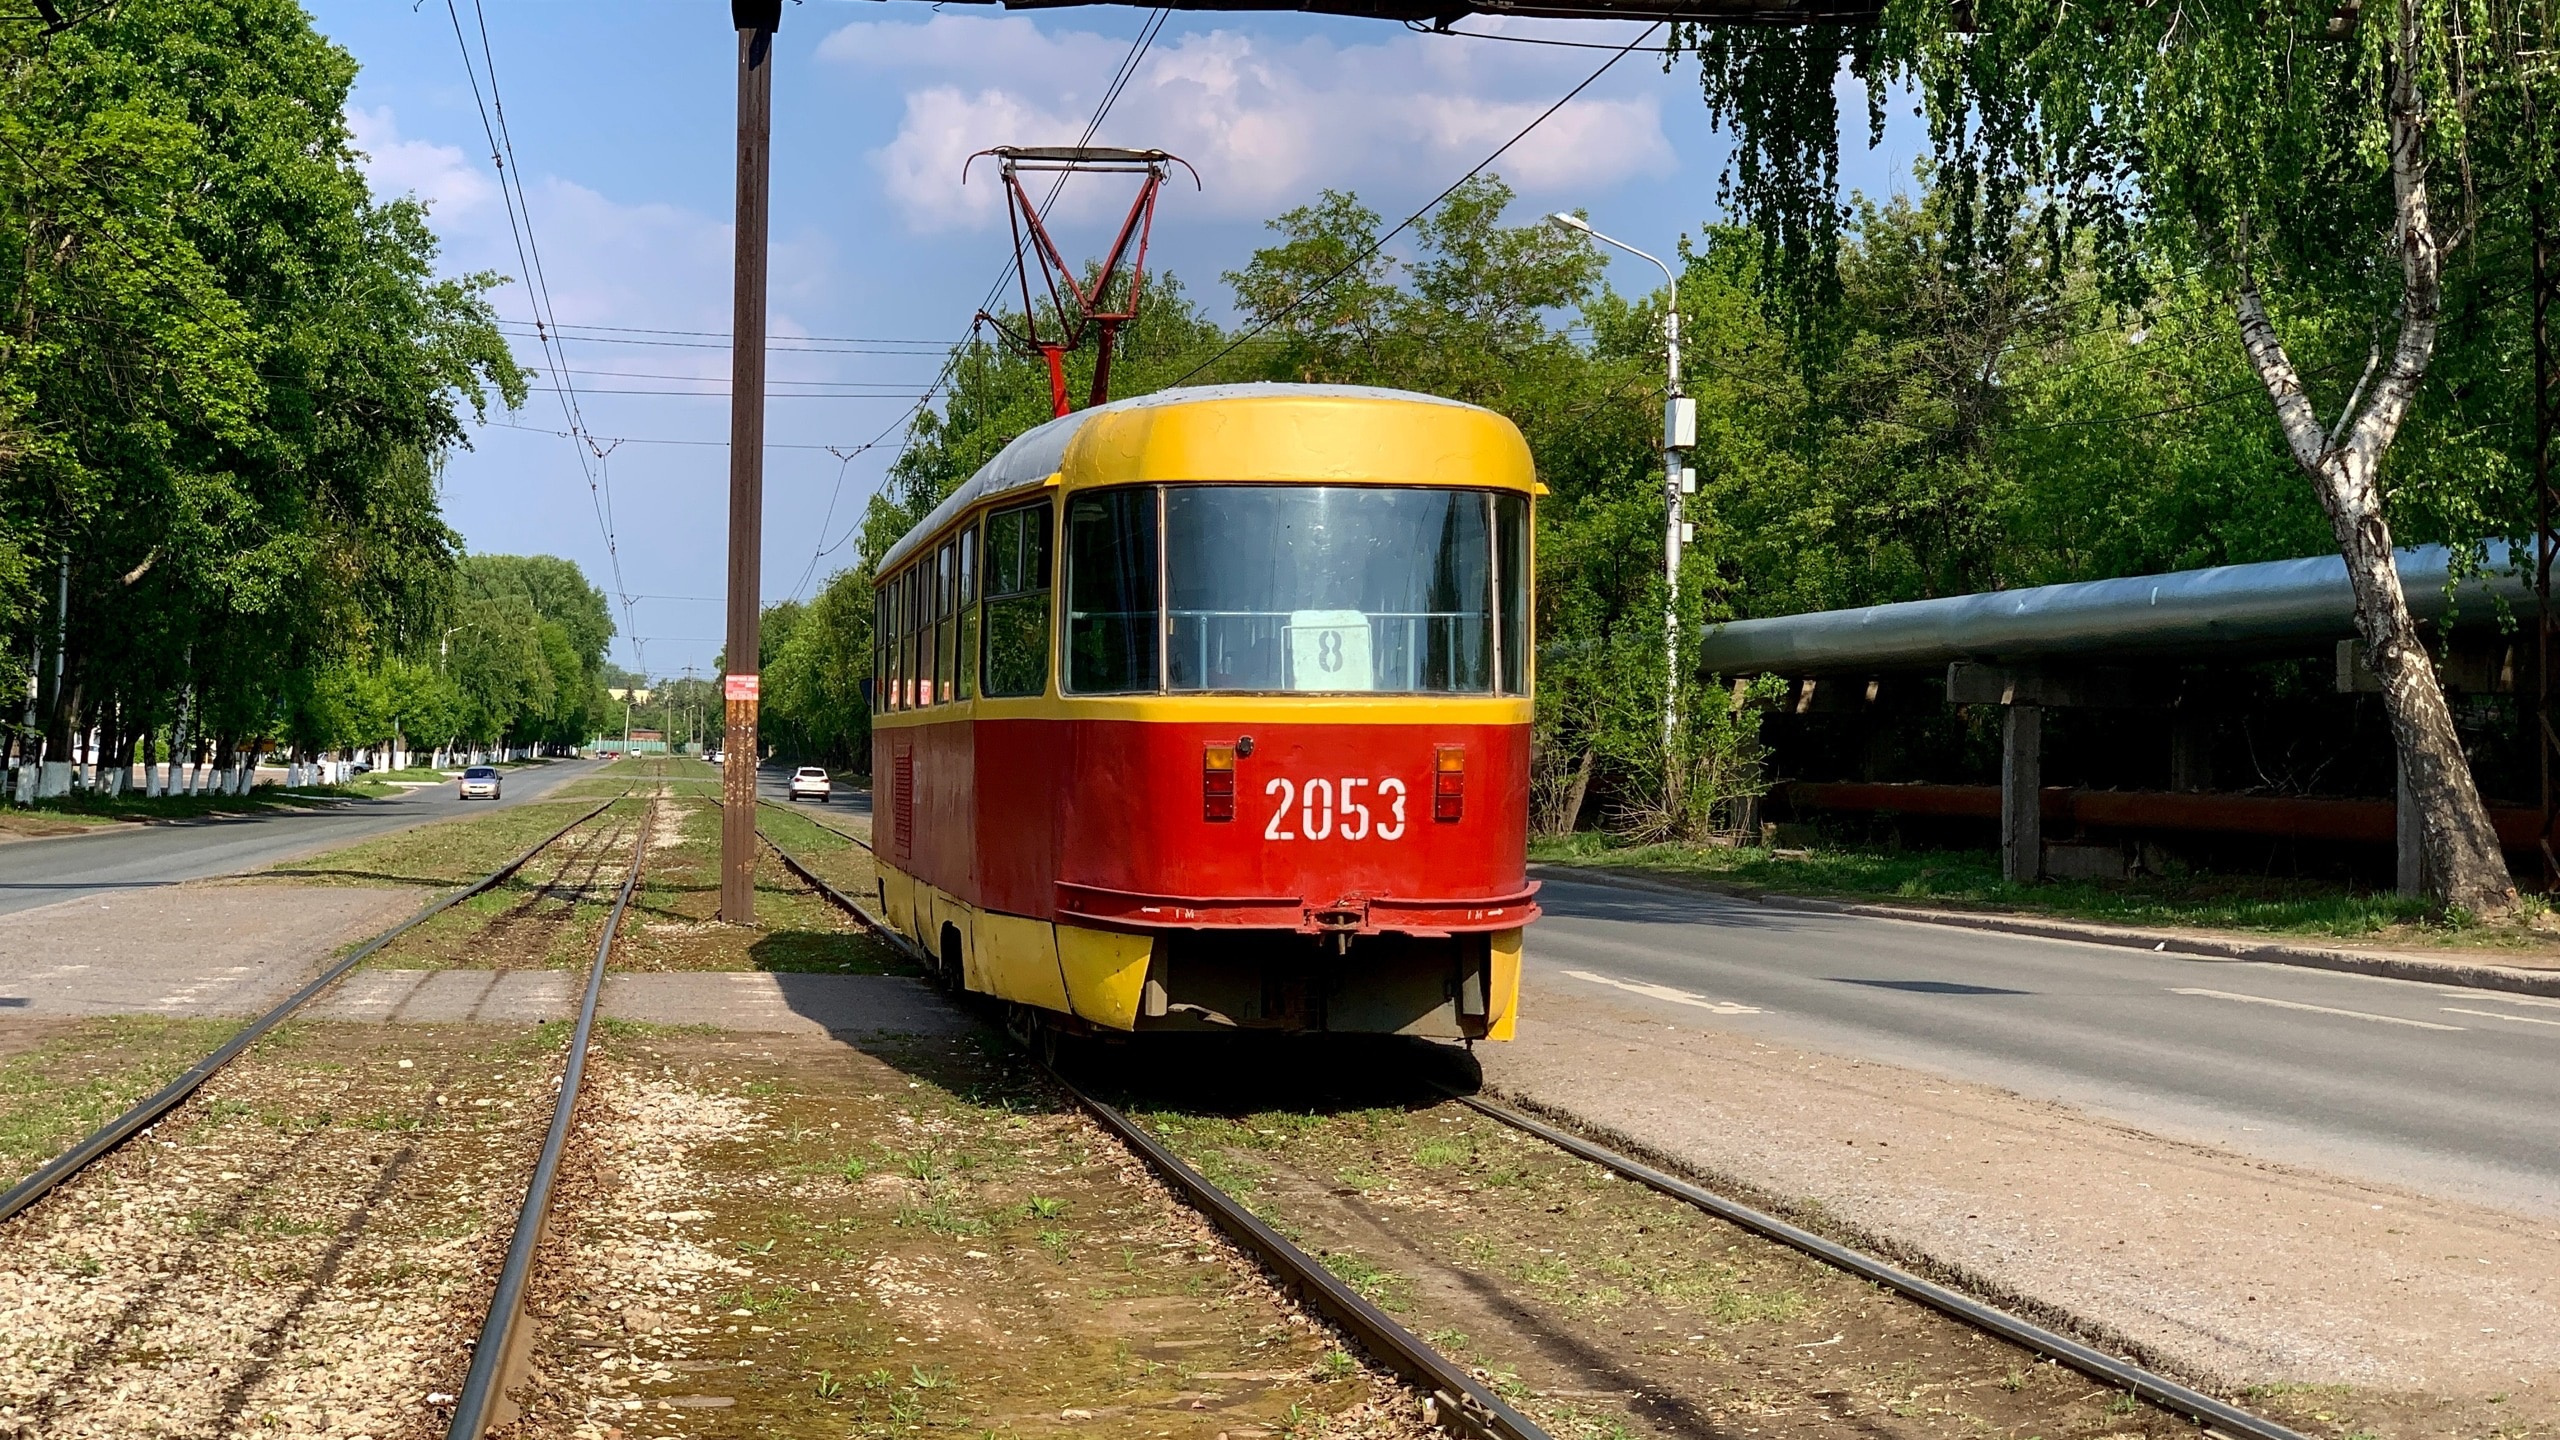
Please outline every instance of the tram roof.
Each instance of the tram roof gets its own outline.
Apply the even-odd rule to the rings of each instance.
[[[1064,469],[1069,445],[1087,424],[1098,418],[1155,410],[1246,402],[1343,400],[1441,407],[1492,418],[1508,430],[1510,422],[1485,408],[1429,394],[1378,387],[1258,382],[1170,389],[1113,402],[1052,419],[1019,435],[898,540],[878,563],[878,574],[885,578],[943,527],[976,505],[1019,492],[1038,491]],[[1520,452],[1525,474],[1525,443]]]

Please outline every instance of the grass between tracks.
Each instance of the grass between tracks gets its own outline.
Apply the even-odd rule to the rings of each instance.
[[[681,797],[665,802],[650,861],[635,899],[635,924],[617,953],[617,967],[627,970],[755,970],[804,973],[916,974],[915,967],[890,946],[874,937],[760,847],[755,874],[755,929],[732,926],[719,921],[720,810],[716,798]],[[775,840],[857,900],[869,897],[876,886],[865,854],[839,838],[822,834],[766,807],[758,818]]]
[[[720,792],[721,770],[702,761],[685,757],[624,757],[609,764],[595,774],[567,786],[557,793],[573,796],[602,796],[622,793],[624,789],[637,785],[662,794],[716,797]]]
[[[444,1428],[429,1395],[456,1388],[553,1094],[566,1026],[401,1026],[293,1022],[272,1033],[159,1126],[111,1155],[0,1234],[0,1270],[19,1309],[0,1337],[0,1411],[32,1434],[242,1434],[417,1435]]]
[[[84,1135],[171,1080],[231,1036],[240,1027],[238,1020],[181,1020],[152,1017],[101,1017],[92,1019],[16,1021],[0,1034],[0,1125],[0,1186],[13,1185]]]
[[[586,1143],[574,1148],[530,1311],[540,1320],[526,1426],[531,1433],[730,1436],[883,1437],[923,1434],[1042,1436],[1421,1436],[1415,1400],[1371,1373],[1278,1299],[1261,1277],[1000,1046],[976,1034],[877,1038],[858,1048],[814,1039],[698,1035],[624,1028],[612,1033],[592,1073],[598,1090]]]
[[[2132,927],[2197,929],[2343,941],[2379,948],[2430,948],[2514,952],[2499,959],[2560,958],[2551,934],[2519,926],[2482,926],[2449,921],[2422,901],[2283,877],[2203,874],[2108,881],[2045,881],[2026,886],[2003,881],[1994,851],[1883,851],[1824,846],[1796,849],[1658,844],[1629,846],[1586,832],[1532,840],[1529,858],[1544,863],[1623,871],[1740,893],[1821,897],[2048,916]]]
[[[1274,1082],[1176,1106],[1140,1097],[1143,1123],[1370,1299],[1455,1358],[1484,1367],[1497,1389],[1560,1436],[1600,1438],[1685,1433],[1833,1435],[1849,1431],[1904,1440],[1962,1440],[1966,1437],[2179,1437],[2193,1427],[1631,1183],[1464,1109],[1418,1096],[1413,1058],[1363,1063],[1270,1057],[1218,1067],[1229,1073],[1332,1073],[1321,1087]]]
[[[593,805],[548,799],[406,829],[316,856],[279,865],[261,873],[263,877],[309,883],[417,886],[443,890],[471,882],[507,861]]]

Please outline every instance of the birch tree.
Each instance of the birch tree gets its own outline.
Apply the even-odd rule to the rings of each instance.
[[[1739,139],[1726,197],[1760,229],[1781,310],[1811,325],[1827,303],[1842,214],[1834,196],[1840,121],[1829,78],[1844,68],[1868,82],[1871,137],[1898,96],[1915,98],[1930,128],[1940,182],[1956,198],[1959,235],[1978,247],[2042,246],[2056,274],[2073,253],[2095,253],[2111,298],[2135,308],[2160,276],[2202,277],[2226,299],[2233,336],[2269,398],[2277,437],[2319,498],[2355,590],[2357,629],[2377,675],[2435,883],[2447,904],[2486,917],[2508,912],[2516,893],[2392,559],[2390,453],[2425,385],[2445,310],[2449,266],[2503,225],[2511,232],[2550,166],[2547,16],[2519,0],[2188,0],[2140,6],[2073,6],[2065,0],[1892,0],[1875,28],[1696,33],[1708,103]],[[2362,325],[2300,324],[2313,314],[2363,316]]]

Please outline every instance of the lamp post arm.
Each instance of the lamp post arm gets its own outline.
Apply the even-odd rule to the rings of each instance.
[[[1682,393],[1681,359],[1679,335],[1679,318],[1676,276],[1667,263],[1655,255],[1593,229],[1584,228],[1582,232],[1595,239],[1654,264],[1664,274],[1666,282],[1666,313],[1664,325],[1668,351],[1669,393],[1676,397]]]

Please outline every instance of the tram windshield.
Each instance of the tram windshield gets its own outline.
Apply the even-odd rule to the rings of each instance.
[[[1151,690],[1276,692],[1519,693],[1525,690],[1526,502],[1515,494],[1413,487],[1196,485],[1100,492],[1078,497],[1070,510],[1070,689],[1087,692]],[[1160,504],[1162,594],[1157,591]]]

